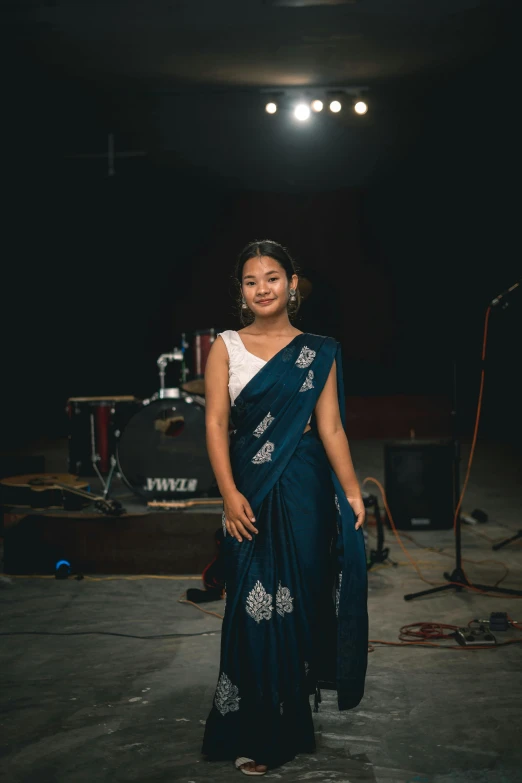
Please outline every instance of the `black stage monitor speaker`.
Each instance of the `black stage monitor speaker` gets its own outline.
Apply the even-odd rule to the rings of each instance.
[[[453,443],[449,441],[404,440],[385,443],[385,489],[388,503],[396,528],[407,530],[448,529],[452,527],[454,514]]]

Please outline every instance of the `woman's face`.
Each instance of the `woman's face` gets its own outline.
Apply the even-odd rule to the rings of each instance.
[[[294,274],[289,282],[285,271],[279,262],[268,256],[250,258],[243,266],[242,292],[248,306],[256,316],[273,315],[286,309],[289,296],[289,288],[297,288],[298,276]]]

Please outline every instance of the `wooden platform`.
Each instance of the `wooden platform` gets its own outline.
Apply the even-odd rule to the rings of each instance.
[[[221,509],[211,508],[204,510],[200,508],[196,511],[174,510],[158,510],[127,514],[117,517],[82,511],[77,512],[20,510],[5,510],[4,515],[4,572],[8,574],[54,574],[56,561],[63,558],[70,561],[73,573],[106,574],[199,574],[217,554],[215,535],[221,528]]]
[[[128,489],[114,481],[115,496],[129,512],[120,517],[108,516],[89,508],[77,512],[48,509],[40,511],[35,509],[17,510],[6,508],[4,514],[5,541],[4,569],[7,574],[54,574],[55,561],[61,557],[70,561],[74,573],[105,574],[170,574],[177,575],[201,573],[217,553],[214,534],[221,529],[221,507],[207,506],[196,509],[150,509],[138,498],[129,498]],[[438,396],[393,395],[374,397],[346,397],[346,430],[350,440],[384,438],[409,438],[414,433],[417,438],[446,437],[450,431],[450,408],[448,399]],[[26,457],[22,459],[40,459],[38,464],[21,464],[22,456],[5,455],[5,475],[32,470],[43,470],[43,458]],[[66,441],[62,441],[58,452],[45,460],[51,469],[65,469],[67,462]],[[96,491],[96,481],[92,478],[91,483]]]

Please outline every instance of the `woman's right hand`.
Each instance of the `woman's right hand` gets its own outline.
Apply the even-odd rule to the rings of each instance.
[[[242,535],[252,541],[252,537],[249,532],[250,531],[256,534],[259,532],[254,525],[255,518],[249,502],[243,494],[236,490],[230,494],[223,498],[224,504],[225,522],[227,531],[239,541],[243,540]]]

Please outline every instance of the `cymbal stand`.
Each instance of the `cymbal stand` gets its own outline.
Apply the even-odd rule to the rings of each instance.
[[[159,395],[161,399],[165,396],[165,374],[167,365],[171,362],[176,361],[184,361],[183,351],[175,347],[173,353],[163,353],[157,360],[157,364],[159,369],[160,383],[160,388]]]

